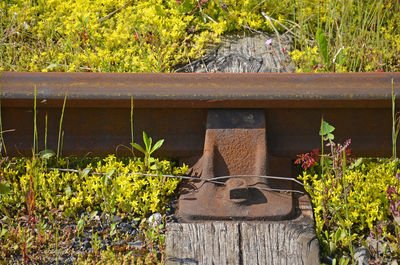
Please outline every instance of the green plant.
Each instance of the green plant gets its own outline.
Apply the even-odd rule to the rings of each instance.
[[[55,238],[55,245],[56,251],[55,249],[56,259],[56,265],[58,265],[59,257],[59,227],[60,226],[56,225]]]
[[[62,131],[62,126],[64,115],[65,108],[66,104],[67,94],[68,96],[68,91],[66,91],[64,98],[62,110],[60,119],[59,130],[58,138],[57,151],[57,156],[55,157],[59,158],[62,154],[63,139],[64,131]]]
[[[152,224],[145,219],[142,220],[139,227],[142,232],[140,235],[140,239],[144,242],[145,248],[147,251],[145,255],[146,264],[153,264],[158,263],[157,255],[155,250],[158,249],[163,252],[165,244],[165,235],[164,233],[165,229],[164,227],[165,217],[164,215],[161,223]],[[163,254],[159,262],[164,265],[164,257]]]
[[[4,133],[3,130],[2,119],[2,115],[1,108],[2,110],[1,101],[1,82],[0,85],[0,142],[1,140],[0,144],[1,148],[0,149],[0,156],[3,152],[4,149],[4,153],[6,157],[7,155],[7,150],[6,148],[4,139],[3,134]],[[0,78],[2,77],[2,73],[0,73]]]
[[[22,264],[25,258],[28,263],[41,263],[44,256],[51,256],[51,263],[60,262],[67,245],[66,241],[70,234],[80,237],[86,228],[90,228],[95,222],[95,218],[100,213],[108,218],[111,212],[130,219],[138,218],[143,219],[155,212],[165,213],[165,205],[169,197],[176,189],[180,179],[166,178],[159,175],[181,175],[187,172],[187,166],[181,167],[174,167],[170,161],[154,159],[153,164],[158,169],[147,169],[142,159],[117,159],[114,155],[103,159],[82,159],[65,158],[58,160],[41,158],[39,154],[29,158],[19,158],[5,159],[0,165],[3,178],[3,183],[9,187],[9,192],[0,196],[1,213],[4,217],[0,222],[0,231],[5,231],[0,238],[0,259],[6,259],[17,258]],[[141,232],[147,239],[145,246],[139,249],[133,249],[128,246],[122,247],[126,252],[118,254],[117,250],[109,249],[83,258],[88,262],[97,262],[101,264],[113,264],[101,259],[113,258],[118,261],[126,260],[133,264],[137,262],[158,262],[156,249],[163,250],[163,227],[158,227],[152,232]],[[134,240],[128,234],[123,236],[112,221],[107,232],[98,235],[100,240],[101,236],[120,238],[124,240]],[[77,228],[67,232],[65,225],[74,222]],[[59,167],[59,169],[49,169],[48,164]],[[129,251],[136,252],[140,256],[131,255]],[[53,253],[53,255],[45,255],[41,253]],[[90,215],[82,214],[90,211]],[[9,211],[6,215],[4,209]],[[7,225],[4,220],[9,220]],[[142,174],[151,174],[147,176]]]
[[[392,77],[391,81],[391,85],[392,91],[391,95],[392,101],[392,156],[395,161],[397,158],[397,140],[398,134],[400,130],[400,118],[398,114],[397,112],[396,114],[396,108],[395,104],[396,98],[396,94],[394,90],[394,81]]]
[[[100,239],[99,238],[97,231],[92,237],[92,239],[91,244],[93,249],[95,253],[95,255],[99,255],[100,250],[103,246],[103,245]]]
[[[349,159],[348,147],[351,140],[346,141],[343,145],[334,143],[333,126],[322,119],[320,128],[321,142],[321,150],[325,146],[331,147],[327,154],[321,151],[320,161],[312,153],[300,156],[297,163],[301,163],[312,171],[306,171],[299,178],[303,180],[312,199],[313,204],[317,235],[323,248],[323,255],[328,255],[336,259],[339,264],[345,264],[351,261],[348,257],[354,258],[354,246],[364,244],[378,223],[388,223],[390,198],[386,196],[388,187],[394,186],[398,182],[393,176],[393,172],[398,172],[397,160],[360,158],[356,159]],[[389,233],[393,228],[386,226],[384,234],[380,234],[378,240],[386,239],[390,242],[395,242]],[[395,245],[390,249],[396,249]]]
[[[324,151],[324,141],[329,141],[331,144],[334,139],[334,135],[332,133],[335,129],[335,128],[321,118],[321,124],[319,134],[321,137],[321,176],[324,177],[324,172],[325,166],[324,162],[325,158]]]
[[[143,141],[145,145],[145,150],[143,147],[136,143],[131,143],[132,147],[133,147],[139,151],[144,154],[144,162],[147,168],[149,169],[151,168],[150,164],[155,160],[151,158],[151,154],[162,146],[164,139],[162,139],[158,141],[152,147],[152,138],[148,137],[146,133],[143,130]]]
[[[45,128],[44,143],[44,150],[47,150],[47,138],[48,122],[48,114],[46,111],[45,120]]]
[[[328,43],[324,33],[323,33],[322,29],[318,28],[316,33],[316,37],[315,38],[318,45],[320,55],[323,63],[329,67],[328,65],[330,64],[328,50]]]
[[[400,2],[396,1],[369,0],[365,1],[347,1],[332,0],[328,1],[293,1],[292,10],[292,21],[297,33],[295,50],[291,53],[298,72],[346,72],[375,71],[392,71],[399,68],[399,58],[396,54],[400,47],[397,43],[400,38],[398,27]],[[312,12],[313,6],[317,8]],[[313,16],[308,15],[313,12]]]
[[[10,187],[5,181],[3,184],[3,178],[0,170],[0,196],[8,194],[10,191]],[[0,162],[0,167],[5,161],[6,163],[7,158],[3,158]],[[0,205],[0,209],[4,212],[9,212],[5,209],[3,209],[2,205]]]
[[[131,104],[130,121],[131,137],[131,143],[134,143],[134,129],[133,125],[134,118],[133,113],[134,115],[134,109],[133,98],[131,95]],[[133,147],[132,145],[131,150],[131,151],[134,156],[134,152]],[[1,130],[1,126],[0,128]]]
[[[84,217],[86,218],[81,217],[78,222],[76,226],[76,233],[78,237],[82,235],[86,221],[87,221],[87,216]]]
[[[33,151],[32,149],[33,154],[39,153],[38,152],[38,141],[37,124],[37,89],[35,84],[34,91],[34,107],[33,112],[34,110],[33,117],[34,124],[33,127]]]

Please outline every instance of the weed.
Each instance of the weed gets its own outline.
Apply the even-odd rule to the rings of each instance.
[[[99,238],[97,231],[92,237],[93,237],[92,242],[91,244],[96,256],[98,256],[100,254],[100,250],[103,246],[103,245],[100,239]]]
[[[396,0],[367,0],[363,1],[319,0],[299,1],[295,0],[279,1],[239,1],[229,0],[203,1],[191,0],[155,2],[151,0],[118,2],[102,0],[94,2],[81,0],[75,1],[64,1],[56,0],[50,5],[45,5],[40,1],[29,2],[25,0],[15,2],[3,1],[0,5],[0,32],[4,33],[0,41],[0,71],[44,71],[137,72],[173,71],[175,66],[184,64],[203,55],[209,44],[218,44],[222,35],[245,30],[252,32],[272,32],[279,36],[285,31],[295,37],[295,50],[291,53],[298,71],[307,72],[333,71],[337,72],[358,71],[398,71],[400,66],[399,52],[400,31],[399,33],[400,3]],[[67,8],[72,12],[64,12]]]
[[[76,233],[78,237],[82,235],[86,221],[87,221],[87,216],[83,217],[85,218],[81,217],[79,220],[76,226]]]
[[[392,104],[392,157],[395,161],[397,158],[397,139],[400,129],[400,118],[399,113],[396,113],[396,107],[395,103],[396,99],[396,94],[394,90],[394,81],[392,77],[391,82],[391,88],[392,88],[391,92]]]
[[[62,110],[60,119],[59,128],[58,140],[57,149],[57,156],[55,157],[60,158],[62,154],[63,139],[64,133],[62,130],[62,126],[64,115],[65,108],[66,104],[67,94],[68,96],[68,91],[66,91],[64,98]]]
[[[56,225],[55,238],[55,246],[56,250],[55,248],[56,260],[56,265],[58,265],[59,257],[59,227],[60,226]]]
[[[300,156],[296,163],[301,165],[307,170],[299,178],[314,189],[306,188],[312,197],[317,235],[323,248],[323,255],[331,256],[337,264],[346,264],[354,260],[354,247],[367,244],[378,265],[382,261],[388,262],[394,258],[398,258],[398,253],[394,250],[399,248],[398,240],[399,236],[397,225],[390,225],[387,214],[391,208],[399,207],[395,202],[396,195],[394,186],[398,183],[398,175],[393,179],[393,173],[398,171],[397,160],[379,159],[351,158],[349,147],[351,141],[347,140],[343,145],[333,142],[334,137],[333,132],[335,128],[322,119],[320,131],[322,150],[324,146],[329,148],[329,152],[325,154],[323,150],[318,160],[317,150]],[[375,238],[372,245],[369,238]],[[391,218],[395,219],[396,211]]]
[[[134,143],[134,129],[133,124],[134,126],[133,122],[134,116],[133,118],[134,110],[133,98],[131,95],[131,104],[130,121],[131,137],[131,143]],[[134,152],[133,147],[132,145],[131,150],[131,151],[134,156]],[[1,130],[1,126],[0,128]]]
[[[38,142],[37,125],[37,89],[35,84],[34,91],[34,100],[33,119],[34,123],[33,128],[33,154],[39,153],[38,152]]]
[[[45,128],[44,143],[44,149],[47,150],[47,138],[48,122],[48,114],[46,111],[45,120]]]
[[[136,143],[131,143],[132,147],[133,147],[139,151],[144,154],[144,162],[147,169],[157,169],[156,166],[157,165],[153,165],[156,167],[151,168],[150,164],[155,160],[151,158],[151,154],[155,151],[161,147],[164,141],[163,139],[160,140],[152,146],[152,138],[148,137],[146,133],[143,130],[143,141],[145,145],[145,150],[143,147]]]
[[[7,151],[3,135],[3,130],[2,119],[2,115],[1,108],[2,110],[1,101],[1,82],[0,85],[0,142],[1,147],[0,150],[0,156],[3,152],[4,149],[4,153],[6,157],[7,155]],[[2,73],[1,72],[0,75],[0,79],[2,75]]]

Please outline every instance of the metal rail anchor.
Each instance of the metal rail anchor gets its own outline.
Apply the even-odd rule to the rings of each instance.
[[[210,220],[280,220],[293,219],[295,212],[294,199],[291,193],[272,191],[268,190],[268,179],[256,176],[265,176],[267,172],[267,153],[265,119],[264,110],[244,109],[217,109],[208,111],[206,132],[203,155],[197,163],[192,167],[192,175],[200,177],[197,181],[192,181],[183,187],[179,200],[178,211],[178,217],[183,221]],[[236,176],[231,178],[227,177],[223,182],[212,179],[221,176]]]

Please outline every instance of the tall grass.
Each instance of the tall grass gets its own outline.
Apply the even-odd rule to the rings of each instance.
[[[33,154],[38,153],[38,141],[37,124],[37,88],[35,84],[34,91],[34,113],[33,117],[34,121],[33,130]]]
[[[7,151],[3,135],[2,117],[2,115],[1,108],[2,110],[1,103],[1,82],[0,85],[0,135],[1,147],[3,148],[0,148],[0,156],[2,152],[3,149],[4,151],[5,156],[7,156]],[[0,77],[1,79],[1,74]]]
[[[242,0],[238,1],[228,0],[203,1],[201,9],[196,9],[196,1],[180,1],[170,0],[154,2],[153,0],[129,1],[124,4],[106,0],[89,1],[81,0],[70,1],[54,0],[52,5],[43,5],[42,1],[0,1],[0,71],[60,71],[147,72],[172,71],[178,65],[184,64],[203,55],[205,50],[219,40],[220,36],[240,31],[260,32],[279,35],[289,29],[296,38],[296,51],[306,53],[309,48],[317,47],[315,36],[319,28],[328,40],[329,61],[321,63],[316,56],[302,54],[296,62],[298,69],[305,71],[400,71],[400,4],[398,0]],[[264,12],[272,23],[265,20]],[[64,12],[67,5],[70,12]],[[274,27],[280,32],[275,32]]]
[[[133,125],[134,127],[133,121],[134,123],[134,116],[133,118],[134,111],[133,96],[131,96],[131,106],[130,119],[131,135],[131,143],[134,143],[134,129]],[[134,149],[135,148],[131,147],[131,151],[134,156]]]
[[[64,98],[62,110],[60,119],[59,128],[58,138],[57,151],[57,158],[59,158],[60,157],[62,153],[63,139],[64,135],[64,131],[62,131],[62,124],[63,122],[64,114],[66,103],[68,92],[67,90],[64,97]]]
[[[378,71],[400,70],[399,46],[400,40],[399,22],[400,18],[400,5],[399,1],[367,0],[351,0],[303,1],[291,0],[289,4],[293,6],[291,13],[292,22],[296,27],[297,33],[300,37],[295,39],[296,43],[296,49],[303,52],[303,57],[297,60],[298,69],[306,71],[334,72],[339,71],[347,72]],[[324,61],[320,58],[314,58],[303,51],[319,45],[315,34],[321,29],[328,41],[328,62]],[[310,63],[313,67],[304,67]],[[312,14],[308,13],[312,7]],[[320,49],[318,54],[322,57]]]

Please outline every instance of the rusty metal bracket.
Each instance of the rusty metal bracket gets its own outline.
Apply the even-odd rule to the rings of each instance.
[[[282,220],[293,219],[295,212],[294,198],[291,192],[283,192],[269,191],[265,189],[268,185],[268,179],[256,177],[266,175],[267,169],[267,152],[265,119],[264,110],[244,109],[215,109],[208,111],[207,124],[203,154],[202,158],[192,167],[192,174],[199,177],[198,181],[192,181],[183,188],[179,201],[178,215],[183,221],[206,220]],[[220,176],[239,176],[241,175],[254,175],[254,177],[238,177],[225,179],[224,185],[217,184],[207,181]]]

